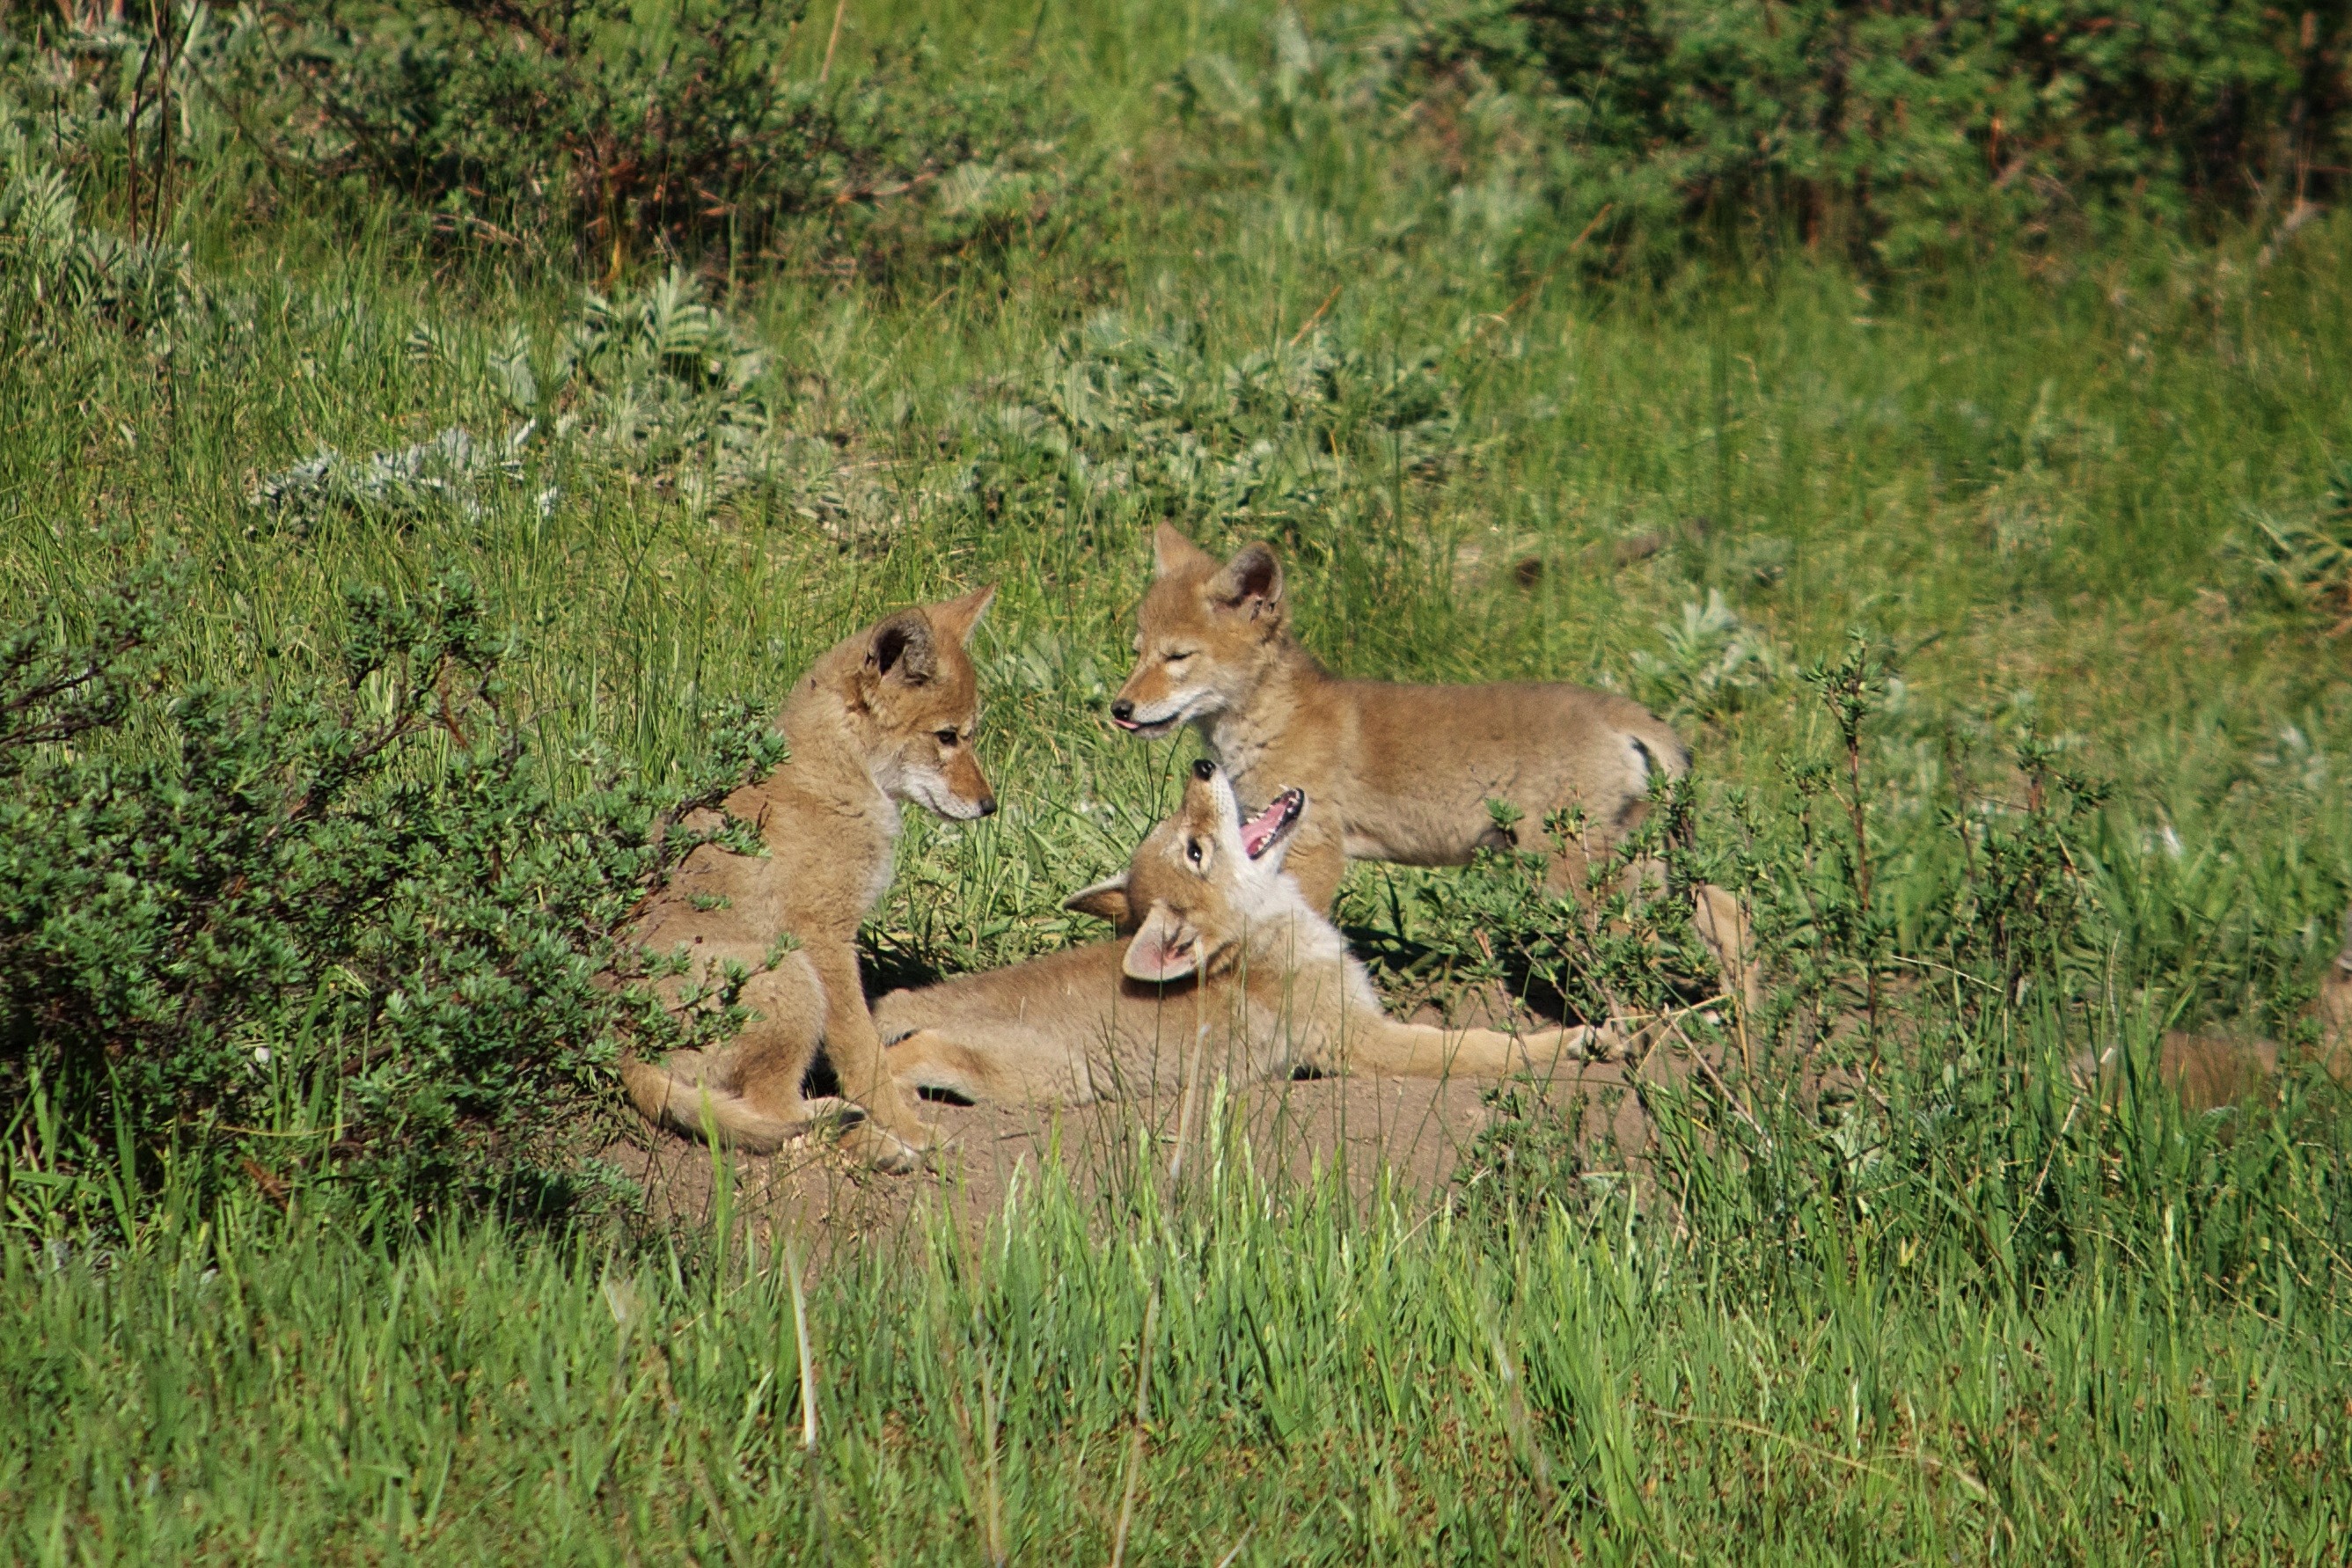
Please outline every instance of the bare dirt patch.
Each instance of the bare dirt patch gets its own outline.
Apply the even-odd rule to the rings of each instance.
[[[1083,1192],[1114,1193],[1146,1179],[1160,1186],[1201,1175],[1203,1163],[1244,1148],[1259,1174],[1300,1183],[1336,1169],[1349,1192],[1366,1200],[1383,1188],[1406,1204],[1433,1207],[1495,1111],[1487,1102],[1494,1080],[1350,1078],[1286,1081],[1234,1090],[1211,1085],[1189,1112],[1176,1095],[1076,1107],[925,1104],[941,1142],[925,1171],[894,1177],[860,1167],[825,1138],[766,1157],[734,1156],[735,1212],[761,1234],[787,1225],[812,1254],[885,1240],[905,1231],[909,1222],[943,1211],[966,1228],[982,1227],[1020,1185],[1055,1167]],[[645,1191],[646,1218],[656,1224],[707,1225],[716,1217],[720,1174],[731,1167],[702,1146],[650,1132],[604,1152]],[[1549,1103],[1577,1119],[1582,1138],[1636,1160],[1650,1140],[1649,1121],[1623,1064],[1575,1064],[1539,1087]],[[1674,1071],[1664,1052],[1654,1052],[1639,1070],[1649,1080]],[[1225,1135],[1205,1136],[1213,1121]]]

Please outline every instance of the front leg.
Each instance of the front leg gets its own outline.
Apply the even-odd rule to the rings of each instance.
[[[824,987],[825,1005],[825,1047],[844,1097],[866,1110],[874,1129],[860,1134],[877,1164],[895,1169],[911,1168],[915,1154],[931,1144],[931,1133],[901,1094],[886,1064],[884,1048],[865,1000],[855,949],[846,943],[827,943],[805,949]]]

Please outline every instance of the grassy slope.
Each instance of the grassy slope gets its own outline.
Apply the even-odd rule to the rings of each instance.
[[[91,332],[61,362],[5,367],[0,601],[72,593],[107,568],[86,523],[179,533],[207,564],[184,631],[189,668],[234,675],[325,650],[341,582],[415,579],[436,556],[470,562],[535,641],[531,677],[551,742],[593,731],[654,767],[686,745],[697,692],[777,689],[812,651],[893,601],[993,578],[987,758],[1008,807],[988,828],[910,833],[885,945],[950,966],[1002,960],[1060,940],[1057,895],[1120,860],[1179,752],[1109,737],[1092,715],[1125,665],[1123,615],[1145,568],[1139,521],[1098,495],[1069,529],[991,525],[955,489],[931,437],[987,378],[1020,374],[1089,307],[1202,322],[1213,365],[1287,342],[1316,316],[1334,342],[1401,358],[1435,351],[1478,455],[1436,487],[1355,473],[1304,531],[1297,595],[1307,641],[1356,673],[1628,679],[1662,621],[1713,585],[1800,657],[1834,650],[1857,621],[1906,647],[1914,700],[1935,711],[1991,707],[2022,690],[2119,785],[2108,886],[2137,899],[2126,935],[2177,961],[2182,927],[2225,933],[2182,1006],[2243,1007],[2303,972],[2352,874],[2342,755],[2352,733],[2340,647],[2262,610],[2216,551],[2245,504],[2307,507],[2325,457],[2352,445],[2352,231],[2324,223],[2265,274],[2156,246],[2034,279],[2012,269],[1874,292],[1806,265],[1638,299],[1586,292],[1449,216],[1444,174],[1353,132],[1271,146],[1177,129],[1152,88],[1195,48],[1264,58],[1262,19],[1209,8],[1014,6],[975,24],[1072,94],[1110,156],[1090,234],[996,280],[898,295],[779,282],[746,301],[807,426],[843,430],[892,524],[874,547],[845,552],[785,518],[716,526],[618,488],[392,532],[345,521],[300,541],[253,530],[246,485],[327,442],[360,452],[505,417],[464,364],[511,319],[551,330],[567,300],[306,222],[200,228],[205,262],[260,301],[243,367],[155,366]],[[1676,1249],[1555,1227],[1502,1254],[1467,1235],[1224,1189],[1183,1213],[1093,1213],[1048,1194],[979,1255],[947,1242],[828,1274],[812,1301],[823,1419],[814,1468],[794,1450],[796,1373],[778,1276],[642,1275],[628,1336],[617,1331],[599,1265],[477,1231],[391,1261],[326,1233],[232,1215],[97,1276],[11,1254],[0,1382],[31,1416],[0,1451],[0,1521],[13,1556],[740,1556],[805,1543],[887,1561],[1108,1552],[1126,1486],[1136,1342],[1160,1289],[1129,1560],[1347,1561],[1461,1556],[1743,1552],[1780,1559],[2333,1555],[2345,1549],[2347,1345],[2327,1283],[2273,1318],[2197,1302],[2183,1263],[2124,1246],[2040,1298],[1927,1264],[1883,1279],[1823,1266],[1771,1292],[1696,1276]],[[1784,689],[1696,732],[1709,784],[1781,793],[1783,763],[1827,744],[1813,706]],[[1579,564],[1586,542],[1706,514],[1714,534],[1613,574]],[[1890,822],[1923,819],[1932,726],[1899,729],[1883,761]],[[410,355],[409,328],[429,319],[461,345],[454,370]],[[1787,575],[1768,588],[1742,567],[1759,537],[1787,542]],[[1491,568],[1529,552],[1549,563],[1532,591]],[[853,44],[914,21],[862,16]],[[2186,854],[2139,852],[2167,825]]]

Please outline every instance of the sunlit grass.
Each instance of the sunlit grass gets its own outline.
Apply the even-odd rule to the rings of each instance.
[[[925,289],[782,272],[725,301],[767,349],[779,423],[835,447],[875,525],[844,542],[772,498],[697,513],[655,485],[576,477],[543,515],[528,488],[488,493],[482,510],[278,529],[248,499],[254,481],[329,446],[357,454],[515,422],[478,368],[511,324],[547,341],[577,306],[572,279],[409,247],[399,226],[299,199],[253,223],[232,180],[185,209],[186,238],[244,324],[211,359],[158,353],[92,322],[51,352],[0,354],[0,612],[48,604],[61,624],[120,559],[109,530],[195,560],[174,659],[188,679],[263,680],[331,659],[346,582],[415,585],[446,563],[467,567],[528,641],[521,695],[551,756],[593,741],[651,771],[695,752],[701,700],[731,690],[775,697],[814,652],[892,604],[992,581],[981,750],[1005,808],[986,826],[911,825],[874,944],[908,974],[1013,960],[1077,934],[1059,899],[1122,861],[1186,752],[1112,735],[1097,716],[1125,668],[1150,521],[1104,484],[1056,519],[987,516],[970,480],[982,426],[1095,310],[1201,328],[1209,372],[1314,340],[1400,363],[1428,353],[1459,404],[1458,451],[1435,479],[1354,459],[1283,539],[1301,635],[1340,671],[1434,679],[1558,678],[1627,686],[1710,591],[1796,668],[1869,629],[1906,681],[1868,752],[1884,907],[1917,924],[1955,849],[1946,814],[2004,795],[1998,741],[2028,717],[2115,790],[2075,868],[2100,900],[2096,1027],[2145,1055],[2154,1029],[2221,1013],[2288,1025],[2352,886],[2352,695],[2341,641],[2272,606],[2225,546],[2250,506],[2307,511],[2352,433],[2352,226],[2318,221],[2273,266],[2149,238],[2108,256],[1991,263],[1969,277],[1863,279],[1791,254],[1652,285],[1584,279],[1538,216],[1514,246],[1460,218],[1443,161],[1412,161],[1352,121],[1274,145],[1181,124],[1159,86],[1197,50],[1264,60],[1266,16],[1230,7],[1015,5],[950,21],[904,5],[850,17],[852,52],[925,28],[1067,97],[1105,195],[1098,226]],[[1921,1173],[1891,1215],[1853,1201],[1715,1248],[1752,1191],[1554,1210],[1515,1230],[1224,1175],[1173,1195],[1139,1178],[1074,1194],[1043,1174],[983,1240],[944,1223],[831,1257],[808,1285],[819,1445],[803,1454],[800,1371],[780,1237],[647,1253],[460,1226],[399,1243],[259,1209],[172,1215],[113,1255],[12,1237],[0,1251],[0,1553],[33,1561],[1028,1559],[1111,1557],[1131,1483],[1126,1562],[2340,1560],[2352,1446],[2344,1259],[2269,1215],[2261,1271],[2220,1282],[2173,1240],[2242,1193],[2324,1194],[2344,1151],[2279,1124],[2185,1119],[2153,1089],[2095,1133],[2046,1098],[2063,1037],[2021,1066],[2019,1013],[1971,1041],[2044,1099],[1969,1170],[2065,1215],[2079,1251],[2023,1280],[1971,1264],[1993,1200]],[[1818,704],[1789,677],[1749,701],[1690,718],[1708,849],[1735,843],[1734,794],[1778,811],[1833,738]],[[1422,873],[1359,871],[1347,918],[1402,940]],[[1881,1241],[1911,1231],[1942,1241],[1884,1271]],[[1620,567],[1612,542],[1654,533],[1658,549]],[[794,47],[822,53],[820,5]]]

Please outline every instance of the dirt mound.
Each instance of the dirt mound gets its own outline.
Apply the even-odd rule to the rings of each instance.
[[[1370,1194],[1385,1173],[1407,1200],[1434,1204],[1494,1112],[1486,1101],[1492,1080],[1349,1078],[1281,1082],[1223,1094],[1213,1089],[1190,1110],[1175,1095],[1079,1107],[926,1104],[925,1112],[940,1131],[940,1147],[921,1173],[890,1177],[859,1167],[825,1139],[765,1157],[735,1156],[737,1212],[759,1230],[788,1223],[814,1253],[899,1233],[908,1218],[944,1206],[964,1225],[978,1227],[998,1210],[1015,1184],[1055,1164],[1085,1191],[1116,1190],[1144,1176],[1163,1184],[1180,1176],[1182,1161],[1204,1158],[1203,1125],[1220,1117],[1239,1136],[1217,1141],[1226,1150],[1245,1146],[1262,1174],[1300,1181],[1337,1167],[1352,1193]],[[721,1162],[698,1144],[650,1133],[604,1152],[646,1192],[647,1218],[656,1224],[707,1225],[714,1216]],[[1584,1136],[1636,1155],[1648,1142],[1647,1117],[1622,1064],[1577,1064],[1541,1087],[1548,1101],[1580,1117]],[[1653,1079],[1666,1067],[1659,1052],[1641,1070]]]

